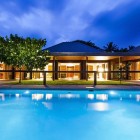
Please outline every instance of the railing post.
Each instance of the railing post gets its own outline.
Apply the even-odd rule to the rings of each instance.
[[[43,80],[43,85],[47,86],[46,85],[46,71],[44,71]]]
[[[15,69],[16,68],[12,67],[12,74],[11,79],[15,79]]]
[[[98,85],[97,84],[97,72],[95,70],[94,75],[94,86]]]
[[[30,73],[30,77],[28,78],[32,79],[32,70],[28,73]]]

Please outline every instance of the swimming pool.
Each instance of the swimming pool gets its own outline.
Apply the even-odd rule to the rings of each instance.
[[[140,136],[139,130],[140,128],[140,90],[17,90],[19,89],[12,90],[4,89],[0,89],[0,140],[13,140],[17,139],[22,140],[119,140],[139,140]]]

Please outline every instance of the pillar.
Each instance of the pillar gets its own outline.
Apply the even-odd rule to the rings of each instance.
[[[111,61],[108,61],[108,72],[109,70],[108,75],[108,80],[111,80],[111,71],[110,73],[111,69]]]
[[[58,75],[57,70],[58,72],[58,62],[54,56],[53,59],[53,80],[54,80],[58,79]]]
[[[80,79],[82,80],[86,80],[87,75],[86,77],[87,74],[85,73],[86,69],[86,60],[82,60],[84,61],[81,61],[81,74]]]

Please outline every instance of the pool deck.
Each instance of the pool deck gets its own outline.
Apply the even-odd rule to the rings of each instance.
[[[0,89],[6,89],[4,88],[9,89],[16,89],[14,88],[19,89],[28,89],[26,88],[31,89],[139,89],[140,91],[140,85],[98,85],[94,87],[95,86],[89,85],[50,85],[46,86],[42,85],[8,85],[2,84],[1,86],[0,84]]]

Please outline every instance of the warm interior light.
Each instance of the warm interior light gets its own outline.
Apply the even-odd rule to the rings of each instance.
[[[105,68],[105,71],[108,71],[108,68]]]
[[[68,77],[68,80],[70,81],[74,80],[72,78]]]
[[[101,66],[98,68],[98,72],[103,72],[104,70]]]
[[[74,64],[70,63],[68,63],[67,66],[74,66]]]

